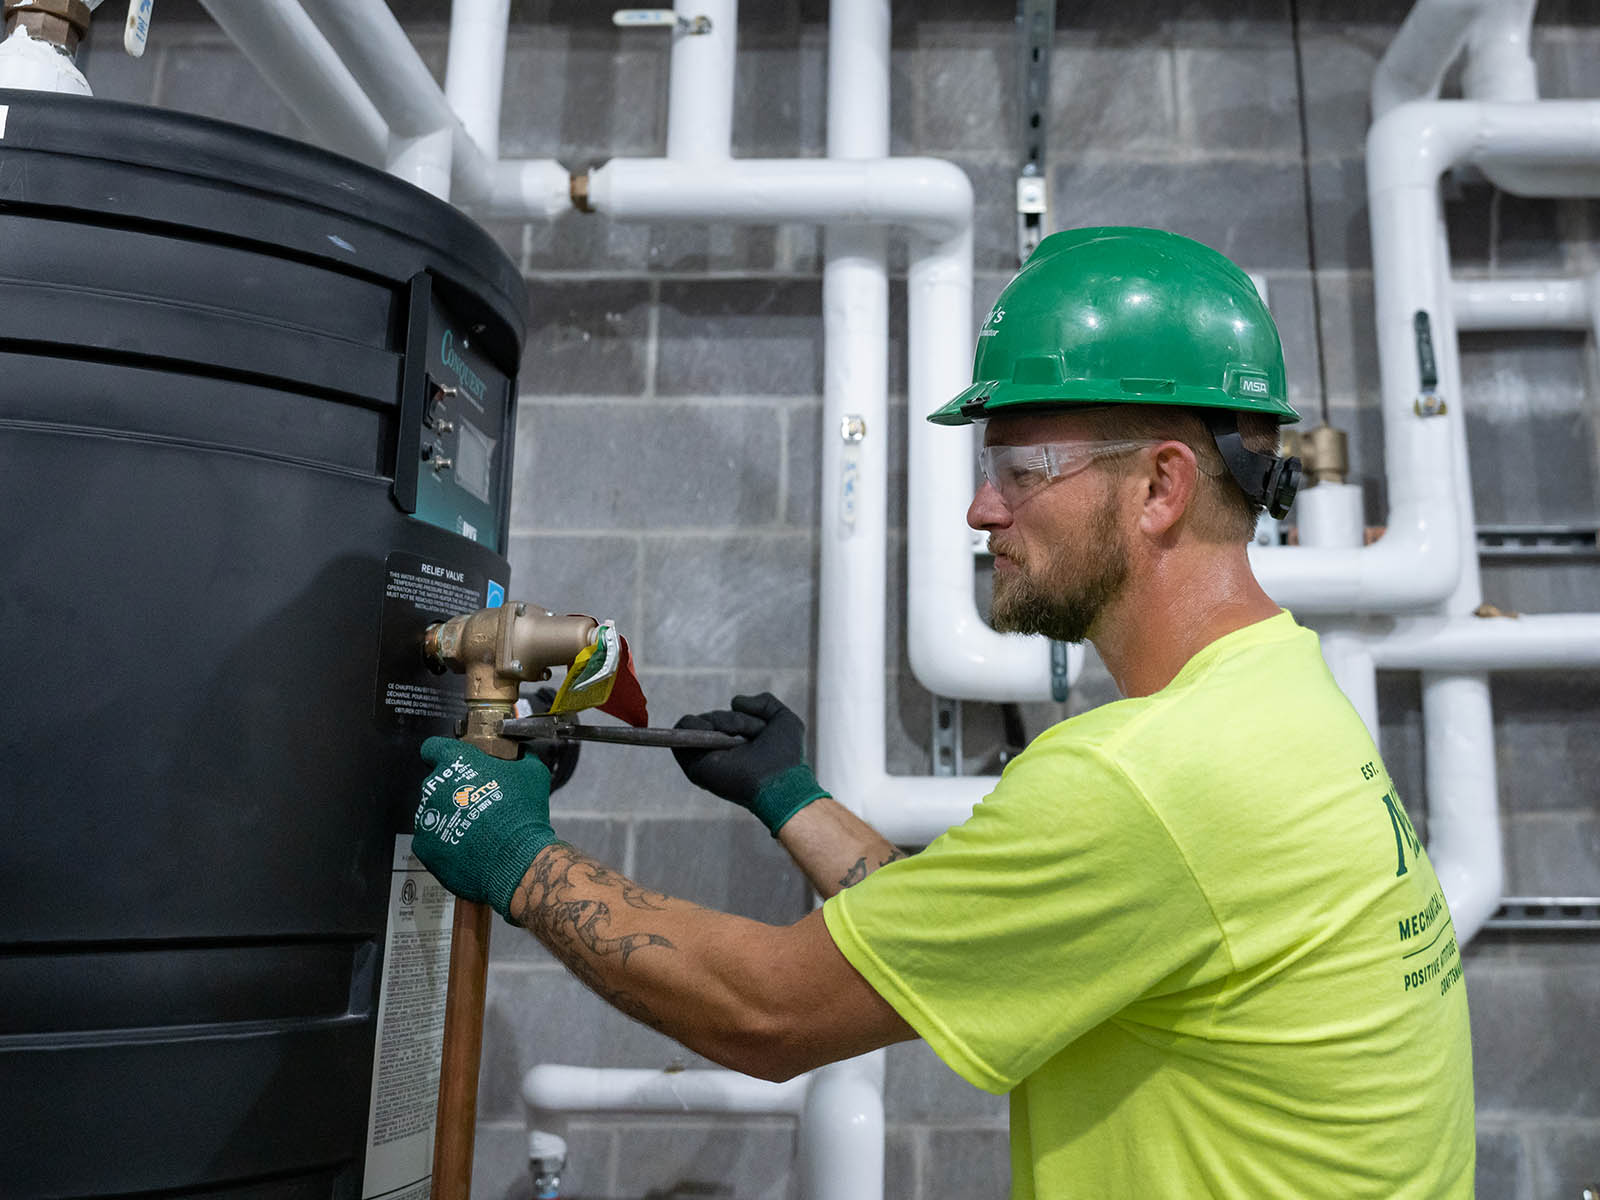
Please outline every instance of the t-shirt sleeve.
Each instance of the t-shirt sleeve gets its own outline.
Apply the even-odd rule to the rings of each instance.
[[[1179,990],[1216,967],[1227,951],[1209,905],[1163,823],[1123,772],[1099,751],[1046,735],[1008,766],[1001,780],[968,821],[946,833],[917,855],[890,864],[825,902],[824,917],[831,936],[845,957],[954,1070],[974,1085],[995,1093],[1008,1091],[1065,1046],[1139,998]]]

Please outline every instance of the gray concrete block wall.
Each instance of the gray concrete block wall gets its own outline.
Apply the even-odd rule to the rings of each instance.
[[[807,712],[812,707],[821,376],[820,239],[815,228],[624,226],[574,214],[546,223],[497,222],[489,228],[527,274],[532,317],[523,370],[511,557],[518,589],[541,602],[616,616],[630,632],[656,720],[723,703],[733,691],[771,689]],[[1057,226],[1111,221],[1162,224],[1210,242],[1265,276],[1285,339],[1294,404],[1345,428],[1373,524],[1385,511],[1363,155],[1367,83],[1409,0],[1287,0],[1093,0],[1060,7],[1052,74],[1050,154]],[[1600,1173],[1600,1093],[1593,1082],[1600,1014],[1600,943],[1591,936],[1487,934],[1466,954],[1479,1092],[1479,1195],[1510,1200],[1571,1196]],[[972,176],[978,197],[976,308],[984,310],[1015,268],[1010,207],[1016,124],[1013,0],[897,0],[893,43],[893,150],[955,160]],[[1594,346],[1583,336],[1469,334],[1462,346],[1479,519],[1512,522],[1594,522],[1600,512],[1600,387]],[[653,885],[771,922],[798,918],[808,904],[799,878],[760,829],[687,786],[660,751],[587,747],[577,778],[554,799],[562,833]],[[514,3],[502,151],[583,166],[617,155],[660,153],[665,139],[666,38],[609,26],[609,10],[565,0]],[[1498,678],[1494,686],[1509,886],[1516,891],[1600,893],[1600,685],[1590,676],[1550,672]],[[696,1059],[590,998],[527,937],[495,931],[475,1194],[500,1200],[527,1194],[520,1073],[538,1061],[649,1067]],[[785,1121],[574,1121],[571,1193],[587,1197],[792,1196],[793,1131]],[[1005,1104],[966,1086],[919,1045],[889,1054],[887,1194],[897,1200],[998,1197],[1006,1192]],[[115,48],[116,13],[99,15],[88,73],[102,96],[194,111],[297,137],[303,127],[190,0],[164,0],[146,59],[131,62]],[[818,155],[825,151],[826,2],[746,3],[735,128],[735,154]],[[1447,184],[1450,235],[1462,273],[1587,272],[1600,265],[1600,205],[1510,198],[1467,173]],[[1600,19],[1590,5],[1544,0],[1534,46],[1548,95],[1600,96]],[[1531,612],[1593,608],[1600,586],[1594,565],[1489,565],[1484,594],[1498,606]],[[1426,822],[1417,677],[1395,674],[1380,680],[1384,753],[1421,826]],[[927,770],[931,700],[908,673],[899,611],[890,613],[890,769]],[[436,72],[444,61],[444,0],[396,0],[392,5]],[[1093,664],[1069,705],[1027,706],[1029,732],[1115,694]],[[966,714],[968,756],[993,756],[1002,737],[995,711],[973,704]],[[904,367],[896,360],[890,439],[898,455],[905,437]],[[891,589],[903,588],[903,527],[891,536]],[[896,358],[903,354],[903,282],[895,281]],[[890,510],[904,526],[904,474],[896,471]],[[895,239],[890,261],[903,272],[906,248]]]

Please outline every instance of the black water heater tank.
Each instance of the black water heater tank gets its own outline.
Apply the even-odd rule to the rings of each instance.
[[[409,1197],[426,1193],[422,1152],[432,1127],[428,1050],[437,1043],[440,893],[405,855],[423,735],[451,730],[462,707],[458,680],[429,675],[416,648],[422,628],[439,616],[496,604],[503,595],[516,378],[526,297],[517,269],[484,231],[448,205],[386,175],[297,143],[183,115],[80,98],[0,91],[0,614],[6,671],[0,725],[0,1196]]]

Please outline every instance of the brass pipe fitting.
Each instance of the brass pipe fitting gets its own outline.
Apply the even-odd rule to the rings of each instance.
[[[92,13],[85,0],[4,0],[5,35],[10,36],[19,25],[26,28],[30,37],[51,43],[70,57],[75,56],[78,46],[90,27]]]
[[[558,616],[534,605],[513,601],[500,607],[460,615],[428,627],[423,636],[423,655],[430,668],[440,674],[447,670],[465,674],[468,712],[463,737],[498,758],[515,759],[519,743],[498,736],[497,723],[512,713],[522,682],[549,679],[553,666],[570,664],[593,641],[598,625],[591,617]]]
[[[1281,436],[1281,453],[1286,456],[1294,455],[1301,459],[1305,487],[1313,486],[1318,483],[1344,483],[1348,474],[1348,437],[1343,431],[1324,423],[1307,432],[1285,430]]]
[[[586,170],[572,175],[569,182],[569,198],[574,208],[585,213],[593,213],[590,197],[590,176]]]

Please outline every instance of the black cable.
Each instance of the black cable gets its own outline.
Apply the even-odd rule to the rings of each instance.
[[[1302,51],[1298,0],[1289,0],[1302,166],[1304,211],[1308,250],[1308,262],[1311,278],[1311,293],[1321,418],[1323,424],[1330,424],[1326,358],[1324,344],[1316,243],[1307,111],[1307,98]]]

